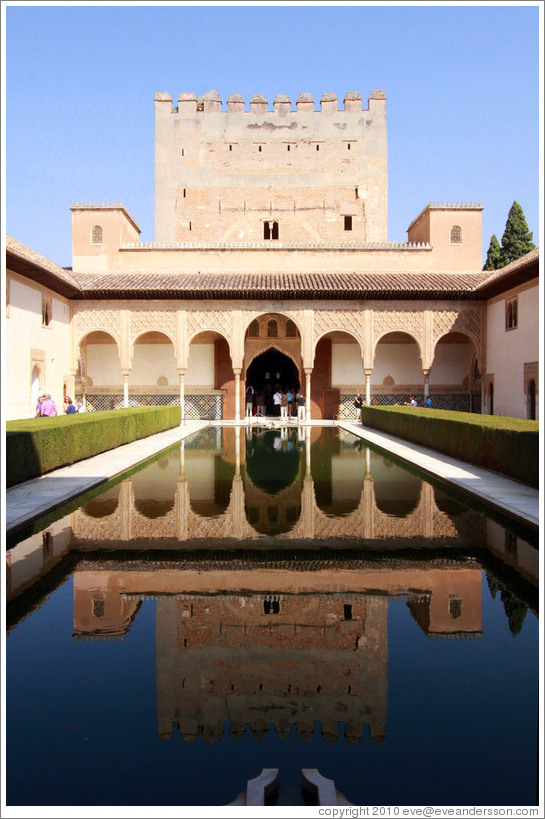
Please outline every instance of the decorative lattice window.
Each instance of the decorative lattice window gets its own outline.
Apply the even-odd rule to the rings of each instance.
[[[506,300],[505,305],[505,329],[507,330],[516,329],[518,326],[518,302],[517,298]]]
[[[91,244],[97,245],[102,244],[103,240],[103,230],[100,225],[96,225],[92,227],[91,234]]]
[[[47,327],[50,325],[52,316],[52,302],[51,297],[42,294],[42,327]]]
[[[276,320],[272,319],[268,321],[267,330],[267,337],[278,337],[278,324]]]
[[[250,323],[248,331],[248,335],[251,337],[258,337],[259,335],[259,323],[257,319],[255,319]]]
[[[461,226],[455,225],[451,227],[450,234],[450,244],[462,244],[462,231]]]

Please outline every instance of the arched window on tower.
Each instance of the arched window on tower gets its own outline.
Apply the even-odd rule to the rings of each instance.
[[[248,335],[251,337],[258,337],[259,335],[259,323],[257,319],[255,319],[249,324]]]
[[[92,227],[91,236],[91,244],[96,244],[94,245],[102,244],[103,240],[103,231],[102,226],[96,225]]]
[[[455,225],[451,227],[450,234],[450,244],[462,244],[462,231],[461,226]]]
[[[267,329],[267,337],[278,337],[278,322],[274,319],[268,320]]]

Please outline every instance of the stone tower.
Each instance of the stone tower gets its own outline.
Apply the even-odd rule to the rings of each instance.
[[[162,243],[185,242],[212,243],[378,243],[387,242],[387,150],[385,92],[372,90],[365,110],[359,93],[347,92],[342,110],[335,94],[323,93],[318,111],[310,94],[301,93],[293,111],[289,97],[277,94],[271,111],[263,95],[253,95],[248,112],[242,97],[235,93],[228,98],[226,112],[216,90],[197,98],[193,93],[181,93],[176,109],[168,92],[155,95],[155,241]]]

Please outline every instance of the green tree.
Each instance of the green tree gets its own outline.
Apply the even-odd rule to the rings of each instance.
[[[486,260],[483,270],[493,270],[499,268],[501,265],[501,248],[498,239],[494,233],[491,238]]]
[[[532,240],[533,234],[528,230],[528,226],[521,206],[514,200],[509,213],[502,239],[501,258],[501,267],[519,258],[534,249],[535,245]]]

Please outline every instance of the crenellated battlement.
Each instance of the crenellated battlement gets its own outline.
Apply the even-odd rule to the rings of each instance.
[[[249,109],[245,107],[245,101],[241,94],[232,94],[227,98],[226,109],[227,113],[248,113],[259,114],[276,113],[282,115],[297,112],[306,113],[316,111],[315,102],[311,93],[303,92],[297,96],[295,111],[292,107],[292,102],[287,94],[277,94],[270,110],[267,98],[261,94],[254,94],[249,101]],[[222,99],[217,91],[213,90],[197,97],[193,92],[182,92],[178,98],[178,106],[174,107],[171,95],[167,92],[156,92],[155,97],[155,103],[169,103],[173,114],[181,114],[185,117],[191,117],[201,113],[218,113],[222,111]],[[343,102],[345,109],[339,109],[339,101],[337,95],[331,92],[323,93],[319,103],[321,112],[330,113],[339,111],[354,112],[371,109],[377,102],[382,103],[387,99],[384,90],[372,90],[368,99],[368,109],[363,109],[361,95],[357,92],[352,91],[346,92]]]

